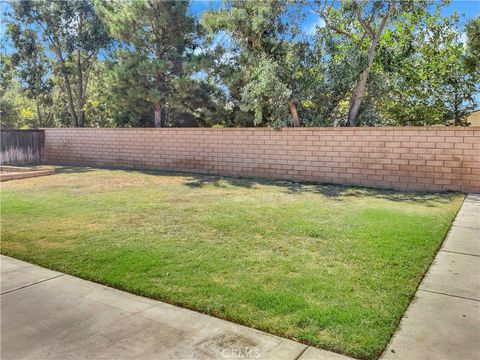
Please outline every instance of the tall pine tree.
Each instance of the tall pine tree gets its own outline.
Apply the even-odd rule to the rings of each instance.
[[[112,94],[119,103],[130,109],[147,104],[152,110],[155,127],[161,127],[165,126],[164,112],[175,95],[176,86],[186,74],[185,64],[188,60],[189,49],[193,46],[195,31],[194,19],[187,14],[189,1],[137,0],[116,1],[112,0],[99,0],[96,4],[98,10],[108,28],[110,35],[118,41],[118,48],[116,52],[111,74],[116,85]]]

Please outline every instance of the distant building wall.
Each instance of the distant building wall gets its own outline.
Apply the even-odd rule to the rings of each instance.
[[[468,116],[466,119],[467,122],[472,126],[480,126],[480,110],[477,110],[468,115]]]
[[[204,128],[128,129],[71,128],[45,129],[46,145],[46,161],[50,163],[165,170],[249,177],[257,177],[298,181],[334,183],[417,190],[458,190],[468,192],[480,192],[480,127],[392,127],[385,128],[288,128],[277,130],[266,128],[241,128],[219,129]]]

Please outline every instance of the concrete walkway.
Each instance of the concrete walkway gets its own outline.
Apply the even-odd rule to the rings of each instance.
[[[480,194],[469,194],[459,212],[445,240],[432,265],[421,284],[413,301],[410,305],[401,322],[400,327],[383,355],[383,360],[452,360],[469,360],[480,359]]]
[[[326,360],[348,360],[349,358],[333,353],[309,347],[305,345],[192,311],[138,296],[46,269],[1,255],[1,360],[18,359],[147,359],[219,359]]]

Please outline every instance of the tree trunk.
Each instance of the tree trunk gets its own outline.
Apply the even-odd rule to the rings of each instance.
[[[371,40],[370,47],[368,53],[368,63],[367,68],[363,71],[359,80],[352,93],[348,118],[348,125],[353,127],[357,125],[357,118],[364,96],[367,82],[373,63],[377,46],[381,36],[389,18],[393,14],[395,4],[394,0],[390,0],[388,8],[382,19],[375,33],[370,26],[362,19],[361,10],[357,10],[357,17],[360,23]]]
[[[77,115],[75,111],[71,85],[68,73],[62,53],[61,47],[55,42],[51,36],[47,35],[47,36],[55,54],[60,64],[62,76],[63,76],[64,84],[66,89],[67,95],[68,110],[71,118],[71,123],[72,127],[78,127],[78,122]]]
[[[74,106],[74,102],[72,92],[71,86],[70,82],[68,78],[68,75],[65,70],[64,74],[65,87],[66,85],[67,93],[68,108],[71,118],[73,128],[74,127],[78,127],[78,121]]]
[[[65,65],[64,60],[60,53],[56,53],[58,61],[59,60],[61,67],[61,71],[64,79],[65,89],[66,87],[67,97],[68,109],[71,119],[72,128],[73,127],[78,127],[78,121],[74,106],[74,101],[72,93],[72,90],[70,82],[68,75],[68,72]]]
[[[300,126],[300,122],[296,106],[293,102],[290,102],[289,105],[290,110],[292,119],[292,124],[291,122],[292,127],[298,127]]]
[[[83,74],[82,70],[81,57],[80,50],[77,50],[77,89],[78,93],[77,104],[77,117],[78,127],[84,127],[84,114],[85,116],[84,106],[85,98],[84,93]]]
[[[79,128],[84,126],[84,117],[85,113],[84,108],[85,99],[84,90],[82,65],[81,56],[81,52],[79,48],[77,51],[77,65],[76,63],[77,71],[77,89],[78,93],[77,102],[77,120]],[[82,34],[83,26],[83,14],[82,11],[79,15],[78,28],[78,34]]]
[[[372,41],[369,51],[368,56],[368,63],[367,68],[363,71],[359,80],[352,93],[348,118],[348,125],[353,127],[357,125],[356,121],[365,93],[366,86],[370,71],[372,67],[375,54],[376,47],[379,40],[379,36]]]
[[[163,127],[162,118],[162,106],[160,103],[156,103],[154,107],[154,123],[156,128],[160,128]]]
[[[460,126],[461,124],[461,118],[459,108],[460,103],[459,105],[457,98],[457,93],[455,88],[454,91],[454,126]]]
[[[39,123],[42,127],[46,125],[42,123],[44,122],[43,121],[41,113],[39,104],[39,100],[36,98],[35,97],[36,108],[38,120]]]

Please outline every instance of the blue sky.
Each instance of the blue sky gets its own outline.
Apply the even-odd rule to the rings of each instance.
[[[462,27],[466,21],[480,15],[480,0],[453,0],[450,4],[444,7],[441,15],[448,16],[455,12],[455,11],[461,15],[461,21]],[[190,10],[192,14],[199,18],[205,10],[216,9],[220,7],[223,2],[220,0],[190,0]],[[309,14],[306,18],[302,27],[306,33],[313,31],[315,27],[315,23],[319,21],[318,17],[314,14]],[[6,5],[5,1],[0,0],[0,13],[2,16],[2,20],[0,23],[0,37],[4,38],[5,27],[3,13]]]
[[[452,14],[456,11],[459,15],[464,15],[461,21],[462,26],[468,19],[474,18],[480,14],[480,0],[455,0],[443,8],[442,13],[443,16],[448,16]],[[198,17],[206,10],[219,8],[222,4],[222,0],[191,0],[191,4],[190,7],[191,13]],[[312,25],[319,20],[314,14],[310,14],[305,20],[303,28],[307,31],[312,28]]]
[[[461,22],[463,25],[468,20],[480,15],[480,0],[455,0],[443,8],[442,15],[446,16],[450,15],[455,11],[464,16]],[[190,10],[193,15],[200,17],[203,12],[210,9],[215,9],[220,7],[222,3],[220,0],[190,0]],[[303,27],[306,31],[313,29],[315,23],[319,20],[314,14],[310,14],[305,20]],[[4,20],[2,15],[2,20],[0,26],[0,34],[3,40],[5,28]],[[5,1],[0,0],[0,13],[2,14],[5,7]]]
[[[480,0],[458,0],[456,1],[452,1],[451,4],[445,7],[442,13],[444,16],[451,15],[455,10],[460,14],[464,13],[468,19],[473,18],[480,14]],[[201,15],[205,10],[218,8],[221,4],[221,1],[207,0],[191,0],[191,12],[197,16]],[[316,20],[312,16],[309,21],[311,22]]]

